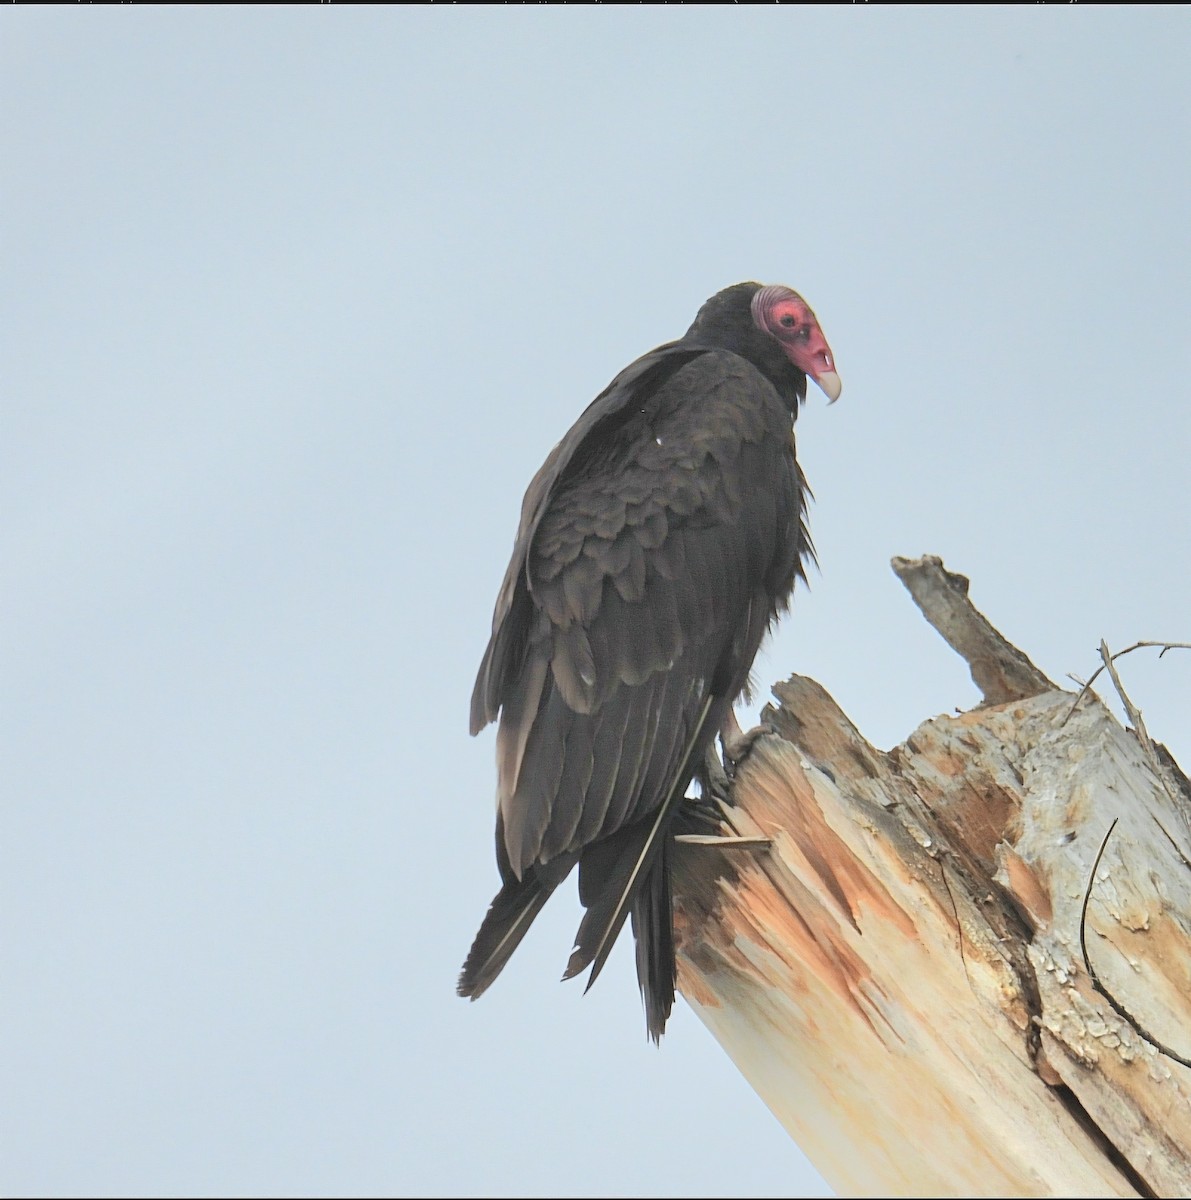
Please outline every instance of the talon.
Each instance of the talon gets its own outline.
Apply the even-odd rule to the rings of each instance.
[[[730,776],[734,776],[736,770],[751,751],[756,740],[763,735],[775,732],[773,725],[763,722],[746,732],[742,730],[732,709],[728,709],[721,726],[720,733],[725,772]]]

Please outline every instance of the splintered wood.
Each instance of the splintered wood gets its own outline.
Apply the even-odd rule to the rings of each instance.
[[[1055,689],[979,615],[936,559],[898,566],[942,581],[955,637],[963,643],[962,606],[979,618],[981,675],[1002,697],[968,713],[929,720],[889,754],[870,747],[818,683],[796,676],[774,688],[778,702],[763,714],[774,732],[760,735],[735,778],[724,834],[770,838],[769,850],[676,847],[680,984],[684,996],[829,1183],[843,1195],[959,1196],[1183,1196],[1191,1194],[1191,1070],[1158,1051],[1155,1042],[1191,1055],[1191,834],[1187,818],[1135,739],[1091,693],[1071,712],[1075,694]],[[1084,968],[1079,925],[1089,885],[1085,940],[1101,991]],[[1114,818],[1118,822],[1092,880],[1092,866]]]

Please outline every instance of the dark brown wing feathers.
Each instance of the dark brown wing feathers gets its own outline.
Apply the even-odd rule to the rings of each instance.
[[[473,997],[491,982],[560,878],[579,861],[581,899],[588,908],[567,975],[594,961],[596,974],[631,908],[649,1031],[659,1037],[673,999],[674,971],[665,808],[678,802],[724,714],[743,686],[765,629],[785,603],[810,547],[803,523],[803,488],[793,456],[790,408],[770,381],[748,361],[726,350],[694,348],[679,342],[647,355],[616,378],[553,451],[527,491],[514,552],[497,602],[492,635],[472,694],[472,732],[501,715],[498,737],[498,803],[502,827],[502,886],[465,965],[458,990]]]

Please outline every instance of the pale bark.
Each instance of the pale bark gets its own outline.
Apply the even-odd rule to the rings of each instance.
[[[1155,1047],[1191,1054],[1191,836],[1187,783],[1169,756],[1145,749],[1090,691],[1073,709],[1076,693],[1059,690],[969,605],[965,581],[926,559],[894,565],[929,619],[968,660],[987,701],[971,712],[929,720],[888,754],[869,746],[818,683],[797,676],[778,686],[762,733],[737,771],[723,834],[769,837],[769,850],[680,846],[676,866],[681,992],[830,1184],[843,1195],[956,1196],[1191,1196],[1191,1071]],[[1080,916],[1089,885],[1085,943],[1100,989],[1083,966]],[[1092,866],[1114,819],[1117,824],[1093,880]]]

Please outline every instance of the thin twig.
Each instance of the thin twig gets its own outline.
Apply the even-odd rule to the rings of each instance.
[[[1136,735],[1152,765],[1160,769],[1153,746],[1140,711],[1127,694],[1113,662],[1115,656],[1110,653],[1106,641],[1102,639],[1099,650],[1103,666],[1107,671]]]
[[[959,952],[966,979],[971,988],[972,982],[967,965],[964,944],[963,932],[957,905],[946,877],[945,862],[941,857],[939,861],[940,876],[952,907],[957,931]]]
[[[1108,672],[1143,752],[1156,776],[1169,797],[1176,812],[1180,810],[1180,798],[1170,784],[1166,771],[1146,727],[1140,711],[1127,694],[1112,660],[1120,655],[1110,655],[1106,642],[1102,638],[1100,652],[1104,667]],[[1155,821],[1185,866],[1191,870],[1191,863],[1162,823]]]
[[[1090,961],[1086,940],[1086,917],[1095,877],[1109,840],[1119,819],[1114,818],[1101,844],[1090,873],[1082,904],[1079,931],[1080,948],[1085,969],[1095,989],[1103,996],[1115,1013],[1119,1016],[1142,1038],[1163,1054],[1184,1066],[1191,1067],[1191,1062],[1168,1047],[1151,1034],[1118,1002],[1101,981]]]
[[[1111,661],[1141,648],[1154,647],[1160,647],[1159,659],[1169,650],[1177,648],[1191,649],[1191,643],[1144,641],[1140,641],[1111,655]],[[1102,663],[1084,684],[1071,707],[1059,726],[1065,725],[1091,687],[1096,678],[1105,669],[1106,664]]]

